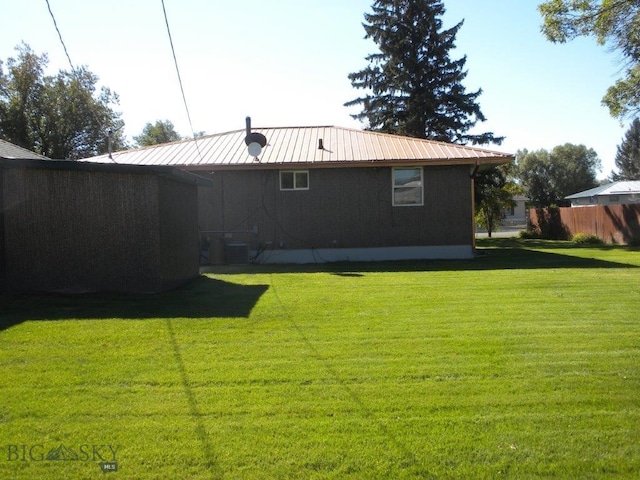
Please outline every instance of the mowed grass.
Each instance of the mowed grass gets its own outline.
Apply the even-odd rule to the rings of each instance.
[[[0,478],[25,478],[228,479],[637,478],[640,474],[640,251],[621,247],[579,248],[567,243],[484,239],[480,244],[485,255],[474,260],[286,267],[251,266],[221,269],[178,291],[146,297],[108,296],[2,296],[0,345]],[[46,460],[47,453],[63,444],[66,449],[68,460]],[[118,472],[102,473],[100,462],[116,460]]]

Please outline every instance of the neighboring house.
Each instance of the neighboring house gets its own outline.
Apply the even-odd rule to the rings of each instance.
[[[502,221],[502,225],[507,226],[524,226],[527,222],[527,211],[526,207],[527,197],[521,195],[513,196],[514,206],[504,210],[504,217]]]
[[[106,291],[136,293],[156,292],[178,287],[199,275],[200,235],[198,225],[198,186],[209,181],[170,167],[143,167],[109,164],[99,165],[80,162],[48,160],[34,154],[29,157],[21,148],[0,143],[0,291],[25,292],[85,292]]]
[[[0,139],[0,159],[37,159],[46,160],[49,158],[44,156],[40,155],[18,146],[4,140]]]
[[[640,204],[640,181],[618,181],[581,192],[565,197],[567,199],[571,201],[571,206],[574,207],[597,205]]]
[[[168,144],[121,152],[108,156],[94,157],[86,161],[154,166],[167,165],[209,176],[214,188],[201,190],[199,196],[200,227],[206,244],[211,246],[212,263],[226,262],[295,263],[442,258],[471,258],[474,254],[473,174],[480,169],[513,161],[514,156],[485,149],[337,127],[284,127],[280,128],[256,128],[253,132],[264,135],[268,142],[258,158],[249,155],[245,139],[247,133],[244,129]]]

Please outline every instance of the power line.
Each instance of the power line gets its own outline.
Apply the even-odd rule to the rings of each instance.
[[[178,79],[183,101],[192,135],[200,160],[202,157],[192,123],[191,117],[182,81],[174,46],[170,29],[164,0],[161,0],[162,6],[165,22],[170,44]]]
[[[76,79],[80,84],[80,71],[76,70],[70,56],[66,45],[64,41],[51,7],[49,0],[45,0],[56,31],[65,54],[71,68],[71,77]],[[100,130],[104,130],[104,124],[97,115],[97,113],[90,108],[90,111]],[[108,130],[109,158],[113,159],[111,156],[111,129]]]
[[[48,8],[48,10],[52,19],[59,38],[70,66],[71,66],[72,72],[75,72],[75,68],[69,54],[65,43],[63,39],[50,5],[49,0],[45,0]]]

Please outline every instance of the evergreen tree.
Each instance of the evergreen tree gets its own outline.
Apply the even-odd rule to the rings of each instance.
[[[464,144],[470,142],[474,144],[501,143],[504,137],[495,137],[493,133],[472,134],[466,133],[480,121],[486,121],[477,102],[482,91],[467,93],[462,83],[468,73],[464,70],[466,55],[456,61],[450,58],[449,51],[455,48],[455,38],[464,21],[444,31],[441,16],[446,12],[441,0],[376,0],[372,6],[372,13],[365,13],[365,38],[371,38],[378,46],[380,51],[365,57],[369,64],[365,69],[348,75],[354,88],[368,90],[366,95],[347,102],[345,106],[362,105],[362,112],[351,116],[366,123],[369,130]]]
[[[622,142],[618,147],[615,159],[615,164],[619,172],[612,172],[611,177],[612,181],[629,180],[640,180],[640,119],[635,118],[628,129]]]

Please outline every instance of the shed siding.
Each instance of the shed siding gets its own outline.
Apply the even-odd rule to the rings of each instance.
[[[471,185],[468,166],[424,167],[424,206],[392,207],[392,168],[384,167],[354,168],[321,168],[309,170],[309,191],[279,191],[279,170],[219,171],[212,174],[215,185],[213,189],[200,189],[200,225],[203,230],[229,232],[228,238],[236,234],[232,232],[257,228],[258,234],[251,240],[256,244],[260,242],[270,248],[300,249],[311,248],[360,248],[457,245],[471,245],[473,241],[471,202]]]
[[[4,197],[4,169],[0,168],[0,291],[4,291],[6,288],[6,259],[5,236],[5,220]]]
[[[5,228],[7,285],[17,290],[68,291],[74,292],[108,290],[143,291],[157,291],[159,287],[156,273],[159,268],[158,180],[152,176],[44,169],[23,169],[14,168],[5,170]]]
[[[160,226],[160,249],[162,286],[163,290],[174,288],[181,285],[199,274],[199,255],[198,208],[198,203],[197,189],[193,186],[163,178],[159,178],[160,186],[159,210]]]

